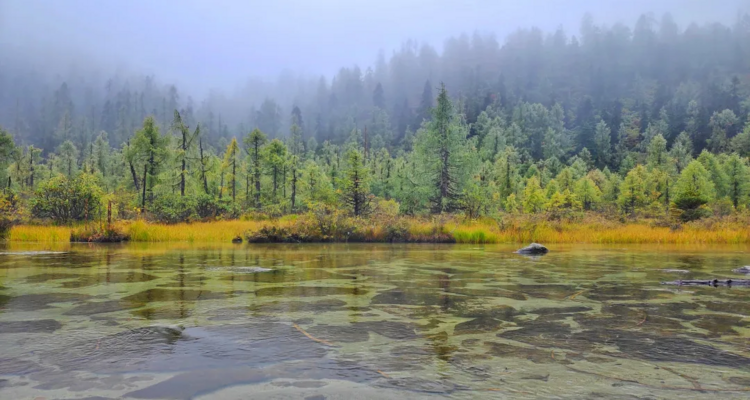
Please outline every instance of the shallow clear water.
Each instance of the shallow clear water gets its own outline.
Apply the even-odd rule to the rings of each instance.
[[[271,398],[275,399],[426,398],[540,398],[561,399],[746,398],[750,393],[750,288],[666,287],[660,281],[738,276],[730,270],[750,264],[750,247],[558,246],[538,259],[513,254],[514,246],[388,245],[267,245],[202,246],[185,244],[104,246],[64,245],[58,248],[16,244],[0,246],[0,399],[210,398],[215,399]]]

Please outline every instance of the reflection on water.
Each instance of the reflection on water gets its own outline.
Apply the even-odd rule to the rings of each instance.
[[[285,398],[315,399],[334,398],[566,398],[742,398],[750,393],[750,288],[672,287],[659,285],[662,280],[734,277],[733,269],[750,264],[749,247],[722,248],[554,246],[550,255],[532,258],[513,254],[510,246],[388,245],[305,245],[229,246],[151,245],[95,246],[66,244],[53,249],[26,244],[0,250],[0,398],[58,399],[89,398],[189,399]]]

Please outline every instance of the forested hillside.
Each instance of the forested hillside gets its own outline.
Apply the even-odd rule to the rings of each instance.
[[[3,207],[25,217],[67,222],[95,218],[104,199],[115,201],[115,213],[126,219],[145,210],[149,217],[168,222],[221,217],[233,219],[251,211],[276,215],[301,212],[317,207],[338,207],[360,217],[382,207],[397,207],[402,214],[461,213],[471,218],[509,213],[542,213],[558,219],[587,209],[625,217],[643,216],[687,220],[745,210],[750,200],[750,15],[739,13],[734,23],[678,26],[668,14],[658,19],[645,14],[632,25],[601,26],[585,15],[578,34],[522,29],[503,39],[477,34],[449,38],[440,52],[430,45],[408,42],[390,56],[380,53],[372,67],[344,67],[331,79],[282,75],[276,83],[252,81],[229,96],[217,92],[199,100],[152,76],[93,75],[82,69],[52,76],[31,69],[22,55],[7,48],[8,60],[0,65],[0,174],[6,194]]]

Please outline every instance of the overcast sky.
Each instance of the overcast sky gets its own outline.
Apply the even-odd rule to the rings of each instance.
[[[439,49],[447,37],[465,32],[494,32],[501,39],[515,28],[537,26],[549,31],[561,25],[571,34],[577,34],[580,21],[585,12],[591,12],[597,23],[623,22],[631,26],[642,12],[653,12],[657,17],[669,10],[682,28],[690,21],[733,21],[738,9],[750,9],[748,0],[369,0],[271,0],[264,2],[253,0],[0,0],[0,42],[50,57],[45,62],[55,63],[59,54],[74,54],[78,62],[97,64],[125,63],[129,69],[154,74],[162,81],[173,81],[184,87],[201,92],[211,87],[227,88],[244,81],[249,76],[274,77],[284,69],[311,74],[333,74],[339,67],[357,64],[364,67],[372,64],[379,48],[389,53],[407,39],[432,43]]]

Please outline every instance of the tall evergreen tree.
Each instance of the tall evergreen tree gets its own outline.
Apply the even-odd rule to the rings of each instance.
[[[442,85],[437,99],[437,104],[432,113],[432,118],[424,128],[419,131],[415,145],[415,150],[418,154],[419,164],[424,173],[423,177],[432,189],[430,199],[433,212],[440,213],[452,210],[457,207],[457,201],[461,192],[460,184],[467,175],[467,171],[470,163],[470,147],[467,139],[468,129],[461,116],[456,114],[444,85]]]

